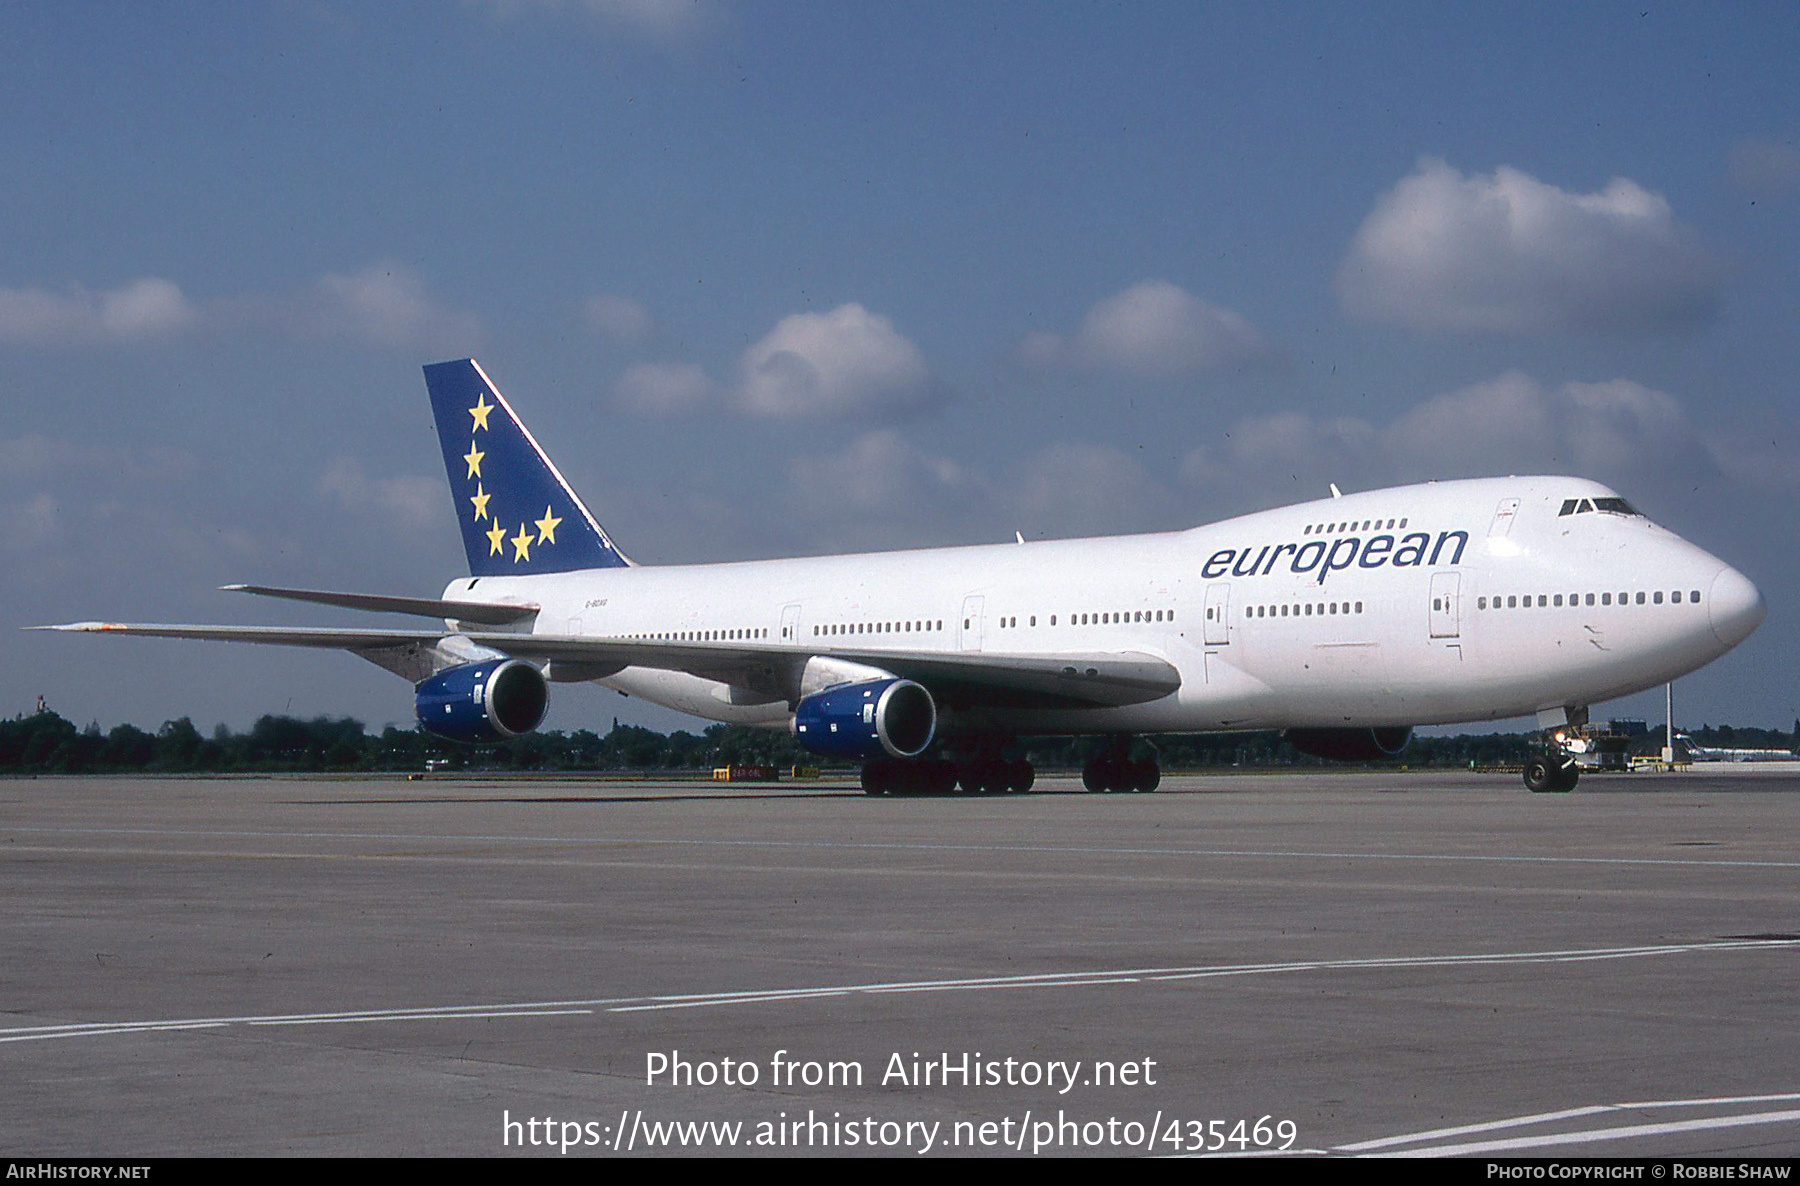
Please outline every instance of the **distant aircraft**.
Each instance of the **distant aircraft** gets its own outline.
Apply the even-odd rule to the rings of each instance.
[[[1692,762],[1792,762],[1800,760],[1800,755],[1791,750],[1768,748],[1740,748],[1703,746],[1693,741],[1687,734],[1677,733],[1676,740]]]
[[[1569,790],[1578,772],[1558,734],[1586,723],[1588,705],[1666,683],[1721,656],[1758,627],[1766,610],[1756,586],[1728,565],[1645,518],[1609,488],[1569,476],[1460,480],[1349,494],[1168,533],[704,565],[638,566],[619,551],[474,359],[424,368],[470,569],[434,599],[242,585],[227,589],[349,608],[443,619],[443,626],[417,630],[76,623],[47,629],[346,649],[414,683],[418,720],[435,733],[468,741],[508,739],[540,725],[552,682],[594,682],[701,718],[791,730],[802,745],[826,757],[860,761],[869,793],[1026,791],[1035,774],[1009,752],[1022,735],[1103,735],[1111,740],[1083,771],[1090,790],[1153,790],[1161,775],[1155,760],[1130,757],[1134,735],[1280,729],[1302,753],[1356,761],[1399,754],[1414,726],[1536,715],[1547,747],[1524,771],[1532,790]]]

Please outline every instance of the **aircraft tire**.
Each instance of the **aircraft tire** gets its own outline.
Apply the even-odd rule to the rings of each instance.
[[[885,763],[873,760],[864,763],[860,773],[860,784],[866,795],[875,796],[886,794],[889,789],[884,769]]]
[[[1012,793],[1024,793],[1030,790],[1035,780],[1035,769],[1028,761],[1018,760],[1007,764],[1007,790]]]
[[[1153,760],[1146,759],[1141,761],[1131,763],[1131,790],[1142,793],[1154,792],[1160,783],[1161,773],[1159,765]]]
[[[1535,755],[1527,759],[1523,772],[1524,781],[1527,789],[1533,793],[1556,793],[1571,790],[1575,782],[1571,781],[1562,786],[1562,772],[1550,757],[1543,755]]]

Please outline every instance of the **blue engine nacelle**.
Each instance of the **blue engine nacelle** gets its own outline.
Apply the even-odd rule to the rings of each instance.
[[[532,731],[541,723],[547,707],[548,689],[544,676],[531,664],[515,659],[496,659],[452,667],[416,685],[416,709],[418,720],[429,731],[451,739],[465,742],[505,740]]]
[[[858,759],[918,757],[934,740],[937,717],[935,703],[926,687],[909,680],[894,678],[838,686],[801,699],[796,711],[794,730],[797,740],[809,750],[828,757]]]
[[[1361,729],[1340,728],[1291,729],[1286,732],[1286,740],[1299,752],[1323,759],[1341,761],[1377,761],[1397,756],[1407,746],[1412,731],[1411,727],[1393,726]]]

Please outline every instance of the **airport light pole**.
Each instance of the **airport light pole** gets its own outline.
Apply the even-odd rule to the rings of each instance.
[[[1673,716],[1672,709],[1672,680],[1666,686],[1666,708],[1665,745],[1663,752],[1663,759],[1666,767],[1672,770],[1675,758]]]

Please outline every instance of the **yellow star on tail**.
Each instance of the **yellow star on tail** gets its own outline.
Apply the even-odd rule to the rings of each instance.
[[[534,523],[540,529],[536,542],[555,544],[555,529],[563,519],[553,517],[551,508],[547,505],[545,516]]]
[[[487,517],[487,504],[492,496],[486,494],[482,486],[478,483],[478,493],[469,499],[474,507],[474,517],[478,521]]]
[[[522,561],[529,562],[529,549],[533,540],[530,534],[525,530],[525,524],[521,523],[519,530],[519,534],[510,540],[515,549],[514,562]]]
[[[504,527],[496,524],[493,529],[485,533],[490,542],[490,555],[503,554],[503,543],[505,539]]]
[[[481,478],[481,462],[486,454],[477,450],[472,440],[470,452],[462,457],[468,465],[468,472],[466,477]]]
[[[488,429],[487,418],[495,405],[489,404],[485,401],[485,391],[478,396],[478,402],[475,407],[468,409],[474,420],[472,431]]]

